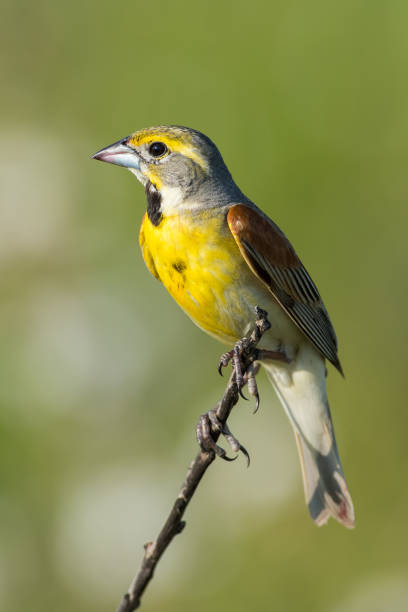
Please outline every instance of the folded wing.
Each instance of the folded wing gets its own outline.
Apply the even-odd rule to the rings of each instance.
[[[326,358],[343,374],[337,351],[337,338],[325,307],[315,285],[286,237],[276,224],[257,209],[243,204],[236,204],[229,209],[227,219],[229,227],[244,258],[252,270],[268,287],[276,299],[292,320],[317,349]]]

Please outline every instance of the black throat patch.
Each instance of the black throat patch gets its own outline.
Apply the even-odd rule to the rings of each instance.
[[[158,226],[162,219],[162,215],[160,207],[161,205],[161,194],[154,186],[149,180],[145,186],[145,190],[147,199],[147,214],[149,219],[154,226]]]

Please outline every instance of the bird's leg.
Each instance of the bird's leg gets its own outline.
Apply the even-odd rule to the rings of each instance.
[[[222,368],[227,366],[231,361],[233,366],[233,370],[235,374],[235,380],[240,394],[243,399],[248,399],[242,394],[242,389],[246,382],[244,382],[244,377],[246,368],[243,362],[245,357],[248,357],[247,353],[249,346],[249,342],[248,338],[244,337],[236,343],[232,350],[223,354],[220,359],[218,366],[218,370],[221,376],[222,374]]]
[[[234,347],[232,360],[234,373],[235,373],[235,379],[239,393],[243,399],[248,399],[242,394],[242,389],[244,385],[244,380],[245,366],[243,362],[244,352],[247,348],[248,342],[247,338],[243,338],[242,340],[238,341]]]
[[[227,461],[232,461],[237,458],[228,457],[224,449],[218,445],[217,445],[212,436],[213,433],[219,433],[224,437],[233,451],[237,453],[241,452],[245,455],[249,467],[250,458],[248,453],[244,446],[240,443],[230,430],[227,424],[223,424],[218,418],[215,410],[211,410],[201,415],[196,428],[196,434],[197,440],[201,448],[205,451],[211,450],[219,457]]]
[[[256,360],[263,361],[279,361],[290,364],[291,360],[284,351],[279,349],[275,351],[260,349],[256,349],[255,352]]]

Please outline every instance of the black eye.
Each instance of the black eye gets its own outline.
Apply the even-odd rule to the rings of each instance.
[[[167,149],[167,146],[162,142],[153,142],[149,147],[149,152],[152,156],[157,158],[162,156],[166,153]]]

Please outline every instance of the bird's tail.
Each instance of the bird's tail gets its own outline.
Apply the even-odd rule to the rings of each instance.
[[[331,516],[348,528],[354,527],[354,513],[353,504],[346,483],[339,457],[330,414],[325,385],[325,365],[312,346],[304,345],[300,348],[290,372],[280,366],[269,363],[263,364],[293,426],[301,464],[306,501],[312,518],[318,526],[325,524]]]

